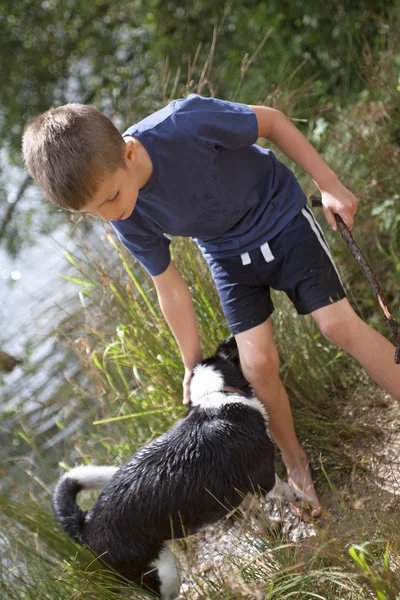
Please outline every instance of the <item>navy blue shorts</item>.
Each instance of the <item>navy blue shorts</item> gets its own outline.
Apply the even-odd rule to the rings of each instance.
[[[222,259],[207,258],[228,324],[233,334],[244,332],[266,321],[274,309],[270,294],[270,288],[286,292],[299,314],[307,314],[344,298],[346,294],[321,229],[307,205],[276,237],[255,250],[239,255]]]

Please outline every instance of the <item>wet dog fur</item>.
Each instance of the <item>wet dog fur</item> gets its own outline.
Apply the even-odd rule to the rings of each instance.
[[[274,466],[274,448],[268,434],[266,409],[254,395],[240,368],[237,346],[233,337],[221,344],[214,355],[196,366],[191,383],[191,402],[187,414],[162,435],[140,449],[120,467],[104,467],[92,466],[76,467],[61,477],[53,493],[53,507],[56,519],[67,534],[82,545],[87,547],[104,562],[122,576],[168,600],[176,598],[180,589],[179,566],[167,543],[170,540],[190,535],[215,522],[240,505],[244,497],[249,494],[278,496],[292,502],[301,500],[300,495],[276,477]],[[103,489],[90,511],[83,513],[76,501],[77,494],[83,489]]]

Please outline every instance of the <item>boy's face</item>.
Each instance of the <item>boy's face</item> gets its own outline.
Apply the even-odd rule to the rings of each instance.
[[[128,218],[132,213],[137,201],[139,189],[139,182],[137,170],[137,151],[133,142],[127,142],[125,149],[125,159],[126,169],[120,168],[109,174],[101,181],[93,198],[79,213],[84,213],[96,218],[100,218],[105,221],[116,221]]]

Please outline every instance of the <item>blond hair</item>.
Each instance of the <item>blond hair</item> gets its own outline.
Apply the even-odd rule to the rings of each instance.
[[[50,202],[62,208],[76,210],[82,210],[92,198],[100,182],[109,174],[115,172],[117,168],[125,168],[124,155],[123,151],[125,144],[122,136],[110,120],[93,106],[72,103],[49,110],[33,119],[24,128],[22,147],[26,168],[41,188]]]

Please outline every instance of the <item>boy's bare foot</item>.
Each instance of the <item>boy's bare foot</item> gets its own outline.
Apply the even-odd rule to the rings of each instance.
[[[307,455],[303,449],[301,449],[301,454],[290,461],[287,457],[282,456],[283,461],[287,469],[288,475],[288,483],[295,489],[307,495],[313,500],[312,507],[309,512],[305,511],[298,507],[291,505],[291,509],[294,514],[305,521],[309,520],[309,514],[314,518],[321,516],[321,507],[320,502],[315,490],[312,478],[309,460]]]

